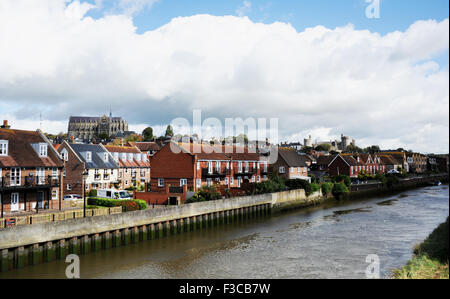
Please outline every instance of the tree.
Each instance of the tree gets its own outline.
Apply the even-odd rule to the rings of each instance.
[[[304,145],[300,151],[307,154],[311,154],[313,149],[313,147],[305,146]]]
[[[165,133],[165,137],[173,137],[174,135],[173,129],[171,125],[168,125]]]
[[[363,149],[354,145],[350,145],[346,148],[345,152],[350,153],[362,153],[363,151]]]
[[[372,146],[366,148],[364,151],[370,154],[375,154],[375,153],[380,151],[380,147],[376,145],[372,145]]]
[[[143,130],[142,134],[143,136],[143,140],[146,141],[152,141],[154,140],[153,129],[152,127],[147,127],[147,128]]]
[[[330,152],[332,148],[333,147],[329,144],[320,144],[322,145],[318,145],[315,149],[317,151],[323,151]]]

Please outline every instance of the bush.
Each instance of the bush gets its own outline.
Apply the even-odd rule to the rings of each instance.
[[[386,178],[386,186],[391,189],[392,188],[396,185],[399,184],[400,180],[397,175],[388,175]]]
[[[335,183],[343,183],[348,187],[352,186],[351,185],[351,180],[349,176],[345,175],[339,175],[335,176],[333,180],[334,180]]]
[[[321,186],[319,184],[313,183],[311,185],[311,193],[308,195],[307,193],[308,197],[309,195],[314,193],[320,190],[321,188]]]
[[[92,197],[88,199],[88,204],[93,206],[110,207],[115,207],[120,206],[124,207],[124,211],[132,211],[143,210],[147,209],[147,204],[145,201],[141,200],[124,200],[112,199],[102,198]]]
[[[197,191],[192,198],[186,201],[186,203],[209,201],[221,199],[222,195],[218,191],[215,186],[204,186]]]
[[[322,186],[321,185],[323,195],[327,195],[328,194],[332,191],[333,187],[333,183],[330,183],[326,182],[328,183],[323,183]]]
[[[90,197],[96,197],[97,195],[97,190],[96,189],[92,189],[92,191],[91,189],[88,195]]]
[[[334,184],[332,191],[333,196],[337,199],[339,199],[344,195],[349,193],[349,189],[347,187],[344,183],[341,182],[339,183]]]

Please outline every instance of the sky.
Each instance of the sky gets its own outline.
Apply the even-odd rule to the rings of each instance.
[[[449,143],[449,46],[448,1],[402,0],[347,0],[285,1],[245,0],[208,1],[204,0],[85,0],[0,0],[0,119],[8,119],[13,128],[33,130],[40,128],[50,133],[67,132],[68,117],[78,115],[97,116],[110,113],[124,117],[130,124],[130,129],[139,132],[151,125],[157,134],[162,134],[166,126],[175,118],[183,117],[192,120],[193,109],[201,109],[203,118],[278,118],[278,133],[280,141],[301,141],[309,135],[318,140],[336,139],[343,133],[355,139],[359,146],[379,145],[384,149],[401,147],[428,153],[448,153]],[[380,8],[369,12],[376,18],[369,18],[367,12],[368,6]]]

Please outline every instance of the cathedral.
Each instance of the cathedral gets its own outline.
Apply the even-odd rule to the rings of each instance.
[[[120,117],[113,117],[110,113],[110,116],[105,115],[101,117],[85,117],[71,116],[69,120],[68,131],[68,138],[76,138],[84,140],[92,140],[93,138],[97,138],[103,135],[110,137],[118,137],[122,136],[128,132],[128,124],[125,120]]]

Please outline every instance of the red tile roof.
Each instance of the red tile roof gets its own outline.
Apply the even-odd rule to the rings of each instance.
[[[0,140],[8,140],[8,156],[0,156],[0,167],[23,167],[27,168],[42,167],[63,167],[63,162],[55,152],[51,144],[50,144],[41,136],[39,132],[7,129],[0,128]],[[48,144],[47,157],[39,157],[38,153],[34,149],[31,144],[35,143],[44,143]]]

